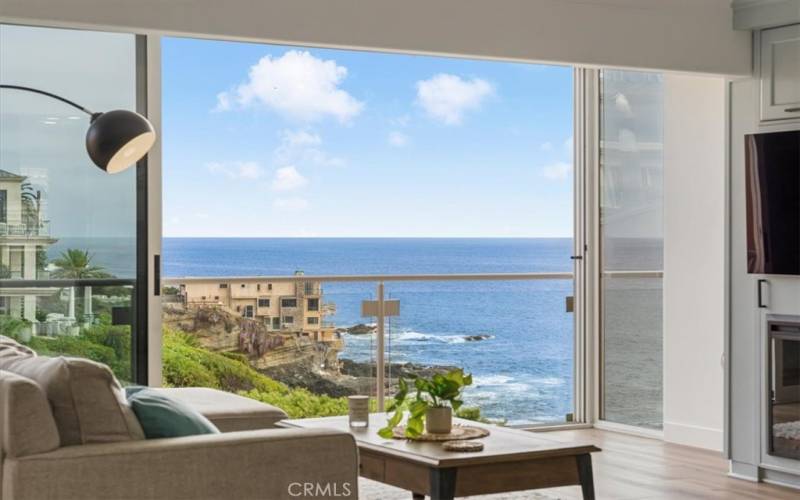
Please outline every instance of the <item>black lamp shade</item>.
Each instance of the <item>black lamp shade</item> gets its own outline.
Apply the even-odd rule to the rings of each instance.
[[[155,142],[156,136],[154,128],[146,118],[135,112],[124,110],[115,110],[92,115],[92,120],[86,136],[86,148],[91,159],[99,168],[111,174],[120,172],[131,166],[147,154]]]

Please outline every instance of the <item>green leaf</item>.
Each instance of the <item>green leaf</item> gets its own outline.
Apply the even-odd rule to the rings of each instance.
[[[406,425],[406,429],[405,433],[407,437],[417,437],[424,432],[424,425],[422,415],[417,417],[411,417],[407,420]]]
[[[463,370],[459,369],[455,369],[448,372],[444,377],[456,383],[460,386],[464,385]]]
[[[403,412],[400,408],[388,419],[387,426],[388,426],[392,428],[396,427],[401,421],[402,420]]]
[[[388,427],[388,426],[383,428],[378,431],[378,435],[386,439],[392,439],[394,435],[393,432],[393,427]]]
[[[462,400],[454,399],[451,401],[451,405],[454,411],[456,411],[463,405],[463,401]]]
[[[409,406],[409,410],[412,418],[415,418],[423,416],[429,407],[428,403],[424,400],[416,401]]]

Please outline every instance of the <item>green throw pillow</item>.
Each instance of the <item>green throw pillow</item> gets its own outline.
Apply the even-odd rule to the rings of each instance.
[[[129,397],[128,401],[139,421],[147,439],[178,437],[205,434],[218,434],[219,430],[204,416],[189,406],[153,390],[143,389],[137,391]]]

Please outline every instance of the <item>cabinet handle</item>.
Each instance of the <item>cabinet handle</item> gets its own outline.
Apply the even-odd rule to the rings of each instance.
[[[768,284],[768,280],[764,279],[759,279],[757,283],[757,296],[758,308],[768,308],[768,305],[764,303],[763,298],[764,300],[763,291],[763,285]]]
[[[787,108],[783,111],[789,113],[793,113],[800,112],[800,107],[794,107],[790,108]]]

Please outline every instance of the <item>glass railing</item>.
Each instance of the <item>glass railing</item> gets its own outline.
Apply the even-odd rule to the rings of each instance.
[[[604,271],[602,275],[602,375],[602,418],[606,421],[650,429],[661,429],[663,418],[662,404],[663,400],[662,291],[663,271]]]
[[[520,426],[571,421],[574,405],[574,321],[566,309],[566,298],[573,295],[573,273],[504,274],[244,277],[168,278],[164,289],[173,292],[164,303],[163,322],[168,349],[178,340],[210,354],[233,358],[255,372],[251,381],[222,382],[223,388],[268,402],[286,404],[291,415],[305,417],[346,412],[343,396],[354,394],[371,395],[375,411],[383,409],[383,402],[394,394],[400,377],[430,376],[457,367],[473,374],[473,385],[465,389],[462,415]],[[224,292],[230,290],[272,283],[270,308],[256,308],[255,300]],[[180,359],[165,355],[164,372],[167,384],[180,386],[183,382],[174,377]],[[259,376],[281,383],[285,394],[279,397],[266,390],[252,390],[252,386],[267,384]],[[319,307],[307,307],[304,280],[320,290]],[[282,308],[280,299],[297,293],[296,307]],[[307,411],[290,405],[301,398],[312,398]],[[252,319],[243,316],[251,310],[256,313]],[[215,297],[214,305],[200,300]]]
[[[49,236],[50,232],[50,221],[37,221],[39,222],[21,223],[0,223],[0,236]]]
[[[131,336],[133,281],[121,279],[43,280],[16,280],[0,280],[0,335],[10,337],[34,350],[41,355],[62,355],[87,358],[108,365],[122,382],[129,382],[133,380],[131,365],[132,340]]]

